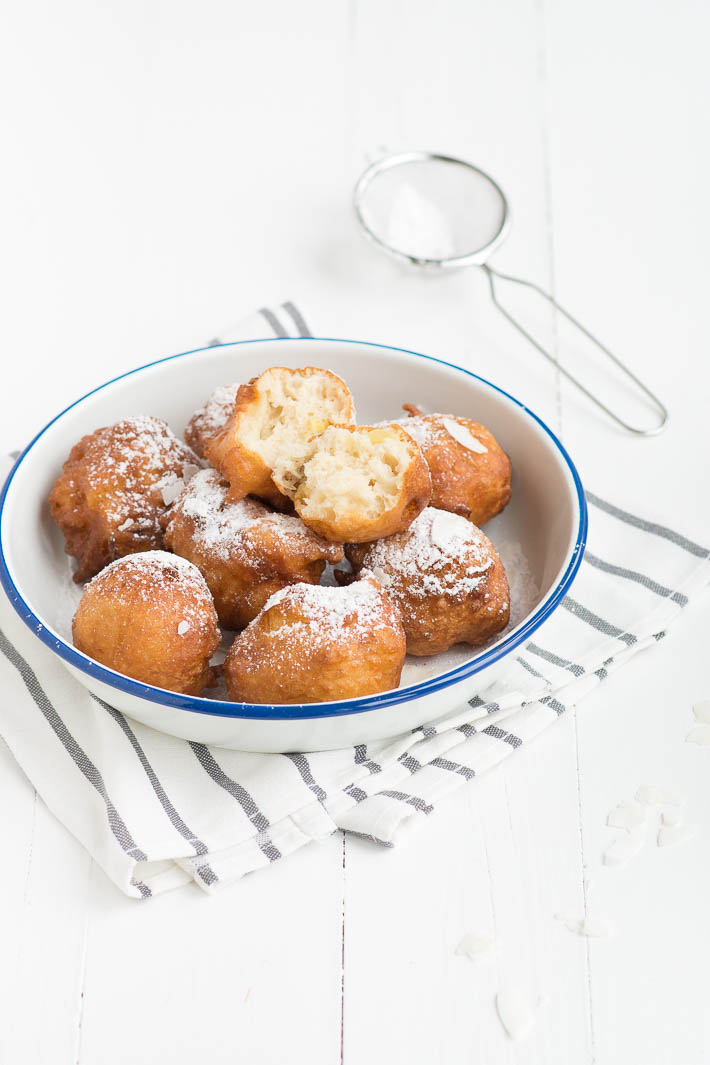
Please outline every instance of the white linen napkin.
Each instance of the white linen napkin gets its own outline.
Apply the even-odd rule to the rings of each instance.
[[[570,596],[511,661],[506,675],[437,726],[421,727],[398,739],[316,754],[258,755],[211,748],[166,736],[132,720],[90,695],[20,620],[3,593],[0,602],[0,733],[41,797],[124,893],[143,899],[193,880],[210,893],[340,828],[390,847],[412,826],[434,811],[442,796],[489,769],[539,733],[632,656],[660,640],[688,602],[710,579],[710,551],[664,525],[633,515],[589,492],[590,524],[587,552]],[[303,316],[291,302],[273,310],[267,308],[212,342],[269,335],[310,335]],[[0,481],[12,466],[7,459]]]

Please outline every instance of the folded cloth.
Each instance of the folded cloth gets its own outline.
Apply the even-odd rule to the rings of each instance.
[[[392,740],[316,754],[262,755],[223,750],[166,736],[132,720],[88,693],[22,623],[4,595],[0,595],[0,733],[41,797],[124,893],[142,899],[191,881],[210,893],[340,828],[390,847],[433,810],[444,795],[492,767],[543,730],[637,652],[656,643],[694,595],[710,581],[710,551],[665,526],[634,515],[595,495],[587,494],[591,514],[587,553],[570,595],[518,654],[512,654],[506,675],[445,720]],[[214,341],[269,335],[310,335],[302,315],[292,303],[260,314]]]

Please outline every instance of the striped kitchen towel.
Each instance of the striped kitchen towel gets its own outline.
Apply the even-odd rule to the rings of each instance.
[[[635,654],[655,644],[710,578],[710,551],[663,524],[637,516],[591,493],[588,549],[571,595],[510,662],[505,676],[444,721],[392,740],[316,754],[258,755],[211,748],[166,736],[134,721],[89,694],[19,620],[4,595],[0,595],[0,733],[41,797],[125,894],[142,899],[192,881],[209,893],[340,829],[392,847],[407,829],[431,813],[444,795],[490,768],[537,735]],[[310,335],[304,317],[292,303],[265,310],[213,342],[267,335]]]

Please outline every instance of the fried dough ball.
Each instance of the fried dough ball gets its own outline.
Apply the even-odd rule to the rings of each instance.
[[[82,438],[73,448],[49,496],[51,515],[64,534],[66,552],[77,559],[78,565],[74,580],[79,583],[93,576],[112,560],[136,552],[163,547],[163,535],[160,523],[170,504],[189,477],[200,468],[199,460],[192,450],[176,438],[165,422],[155,417],[139,416],[126,419]]]
[[[226,658],[224,672],[228,695],[234,702],[285,704],[323,702],[357,697],[395,688],[399,685],[405,654],[405,636],[398,610],[374,579],[365,578],[344,588],[297,584],[278,592],[269,599],[261,613],[236,639]]]
[[[509,502],[511,495],[511,468],[509,459],[487,427],[466,418],[440,414],[423,415],[414,406],[405,405],[411,416],[397,422],[417,441],[429,466],[432,482],[432,507],[463,515],[479,527],[500,512]]]
[[[206,458],[206,446],[209,440],[223,431],[231,415],[235,405],[239,385],[237,383],[218,386],[203,406],[198,409],[192,416],[184,432],[184,437],[187,444],[202,458]]]
[[[343,545],[328,542],[315,534],[296,516],[273,512],[258,500],[247,498],[233,504],[226,502],[228,487],[216,470],[202,470],[192,478],[170,513],[166,529],[166,546],[196,564],[203,575],[214,598],[220,623],[228,629],[241,629],[254,619],[271,595],[280,589],[299,582],[318,584],[326,562],[336,563],[343,559]]]
[[[133,679],[172,691],[196,695],[213,681],[213,672],[208,664],[220,641],[217,617],[208,587],[196,566],[186,560],[162,551],[150,551],[117,559],[86,585],[73,620],[73,641],[79,650],[104,665]]]
[[[234,503],[248,494],[259,496],[277,507],[287,502],[272,478],[273,468],[299,456],[309,439],[332,424],[348,424],[355,419],[354,404],[349,390],[343,381],[330,371],[310,367],[294,370],[281,367],[273,367],[239,388],[234,409],[223,431],[205,442],[207,458],[229,483],[229,500]]]
[[[356,572],[363,567],[372,572],[400,610],[407,638],[407,651],[416,656],[439,654],[458,642],[479,646],[505,628],[509,619],[509,588],[504,568],[490,540],[472,523],[459,515],[429,507],[404,531],[366,547],[346,548],[346,552]]]
[[[430,474],[419,447],[411,437],[397,425],[381,427],[330,427],[313,439],[301,461],[292,462],[274,470],[274,478],[277,484],[292,497],[297,512],[307,525],[327,539],[357,543],[375,540],[406,528],[427,504],[431,494]]]

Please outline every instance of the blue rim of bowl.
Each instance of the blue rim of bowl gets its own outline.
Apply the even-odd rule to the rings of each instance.
[[[36,637],[67,663],[112,688],[167,707],[224,718],[255,720],[302,720],[335,717],[390,707],[429,695],[473,676],[504,657],[526,640],[549,618],[566,594],[580,566],[586,544],[588,513],[585,495],[576,467],[561,442],[545,423],[521,402],[498,386],[464,368],[435,357],[389,345],[340,338],[320,337],[274,337],[207,346],[165,357],[131,370],[96,387],[68,406],[47,423],[20,454],[6,480],[0,495],[0,583],[17,613]],[[54,423],[87,398],[117,382],[155,366],[204,351],[221,348],[270,343],[288,344],[345,343],[389,351],[433,362],[475,379],[508,399],[534,420],[553,442],[570,473],[576,490],[579,509],[579,522],[575,545],[564,573],[553,591],[527,622],[500,643],[452,670],[420,683],[383,693],[335,702],[304,704],[244,704],[185,695],[141,683],[111,670],[84,655],[47,628],[25,601],[12,580],[2,547],[2,526],[6,498],[14,477],[28,453]]]

